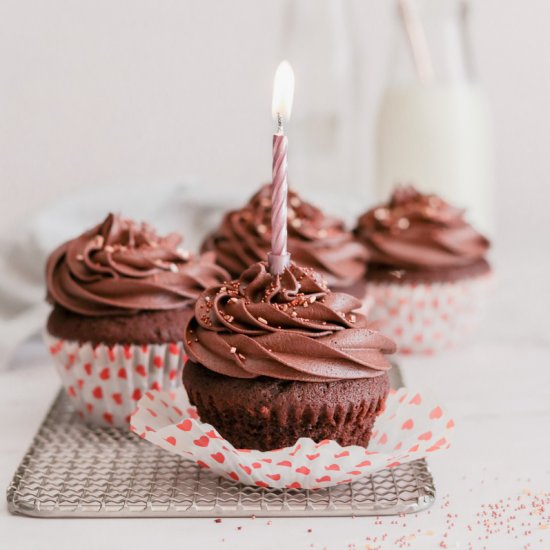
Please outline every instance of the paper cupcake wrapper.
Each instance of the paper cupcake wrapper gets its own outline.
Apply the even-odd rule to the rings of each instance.
[[[431,354],[453,348],[466,340],[480,324],[486,311],[493,284],[493,276],[490,274],[449,283],[407,283],[401,284],[368,282],[367,293],[372,299],[368,312],[369,320],[375,322],[379,330],[397,342],[399,352],[405,354]]]
[[[130,417],[141,397],[149,390],[174,390],[181,382],[181,374],[185,360],[182,342],[159,345],[95,345],[62,340],[45,332],[44,337],[63,384],[73,406],[84,420],[95,425],[124,427],[129,428]]]
[[[351,482],[378,470],[394,467],[402,463],[421,458],[449,447],[454,423],[437,399],[426,394],[403,388],[396,392],[392,390],[388,397],[385,411],[377,418],[368,450],[358,446],[341,447],[337,442],[325,440],[318,443],[308,438],[301,438],[291,447],[271,451],[239,450],[221,436],[212,425],[200,422],[195,408],[191,406],[184,388],[180,386],[174,391],[149,391],[141,399],[131,421],[131,429],[150,442],[231,480],[261,487],[313,489]]]

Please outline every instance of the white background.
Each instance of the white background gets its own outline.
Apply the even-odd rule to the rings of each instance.
[[[188,1],[184,0],[0,0],[0,234],[10,236],[9,228],[73,190],[133,184],[161,186],[194,177],[213,186],[235,187],[244,195],[269,178],[272,123],[270,111],[273,72],[282,54],[281,29],[284,2],[277,0]],[[374,518],[272,520],[228,520],[218,525],[211,520],[101,521],[41,521],[9,516],[4,506],[0,506],[0,528],[10,549],[127,547],[138,548],[258,548],[259,543],[266,548],[366,548],[367,538],[391,533],[383,548],[393,548],[401,536],[408,536],[412,548],[431,549],[446,541],[450,548],[486,547],[500,550],[532,543],[532,548],[549,548],[548,525],[519,540],[502,535],[479,543],[485,532],[476,522],[483,505],[503,499],[527,499],[549,488],[548,449],[550,337],[547,310],[550,300],[547,274],[550,268],[547,240],[550,230],[548,182],[550,111],[547,106],[550,96],[550,4],[542,0],[476,0],[473,23],[478,68],[493,107],[497,149],[497,230],[495,263],[499,290],[490,316],[473,347],[443,357],[411,359],[402,363],[407,385],[432,387],[454,413],[457,426],[456,441],[448,454],[430,459],[439,497],[431,512],[405,518],[389,518],[379,525]],[[0,374],[0,485],[6,487],[59,385],[40,345],[35,359],[22,355],[16,367]],[[390,0],[347,0],[362,83],[363,107],[360,115],[360,170],[355,191],[372,186],[372,131],[377,103],[383,88],[393,18]],[[448,529],[448,513],[459,514],[454,529]]]
[[[269,178],[271,121],[270,106],[273,74],[282,52],[281,28],[286,1],[276,0],[191,1],[99,0],[92,2],[80,0],[1,0],[0,7],[0,229],[4,230],[70,190],[98,185],[144,184],[174,183],[192,175],[213,186],[238,186],[243,194]],[[548,20],[550,5],[543,0],[476,0],[472,23],[477,65],[493,106],[497,146],[497,217],[499,242],[517,250],[534,243],[550,230],[545,204],[549,196],[547,180],[550,79]],[[372,183],[372,126],[384,79],[394,15],[389,0],[346,0],[362,85],[363,108],[360,114],[360,164],[356,187],[367,189]]]

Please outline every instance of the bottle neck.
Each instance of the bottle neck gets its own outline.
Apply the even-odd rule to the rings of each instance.
[[[422,1],[408,0],[397,0],[397,12],[395,34],[389,77],[390,82],[394,84],[403,84],[420,83],[426,85],[471,83],[475,80],[472,64],[472,59],[468,29],[469,5],[465,0],[426,0]]]

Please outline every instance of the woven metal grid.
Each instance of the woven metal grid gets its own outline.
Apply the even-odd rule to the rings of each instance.
[[[71,408],[64,393],[60,392],[9,486],[7,496],[9,509],[12,513],[41,517],[163,517],[318,516],[381,515],[415,512],[428,508],[435,499],[434,481],[423,459],[376,473],[350,484],[312,491],[295,489],[281,490],[245,486],[218,477],[175,455],[162,450],[126,431],[112,428],[94,428],[83,424]]]

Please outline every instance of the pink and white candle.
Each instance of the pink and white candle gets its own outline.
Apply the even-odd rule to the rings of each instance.
[[[272,248],[269,257],[269,267],[272,275],[281,274],[290,262],[290,255],[287,250],[287,197],[288,193],[287,174],[287,158],[288,140],[284,132],[284,122],[290,118],[294,89],[294,76],[292,68],[286,60],[279,65],[275,76],[272,109],[272,113],[278,125],[277,130],[273,137],[272,191],[272,211],[271,215],[272,231]]]

